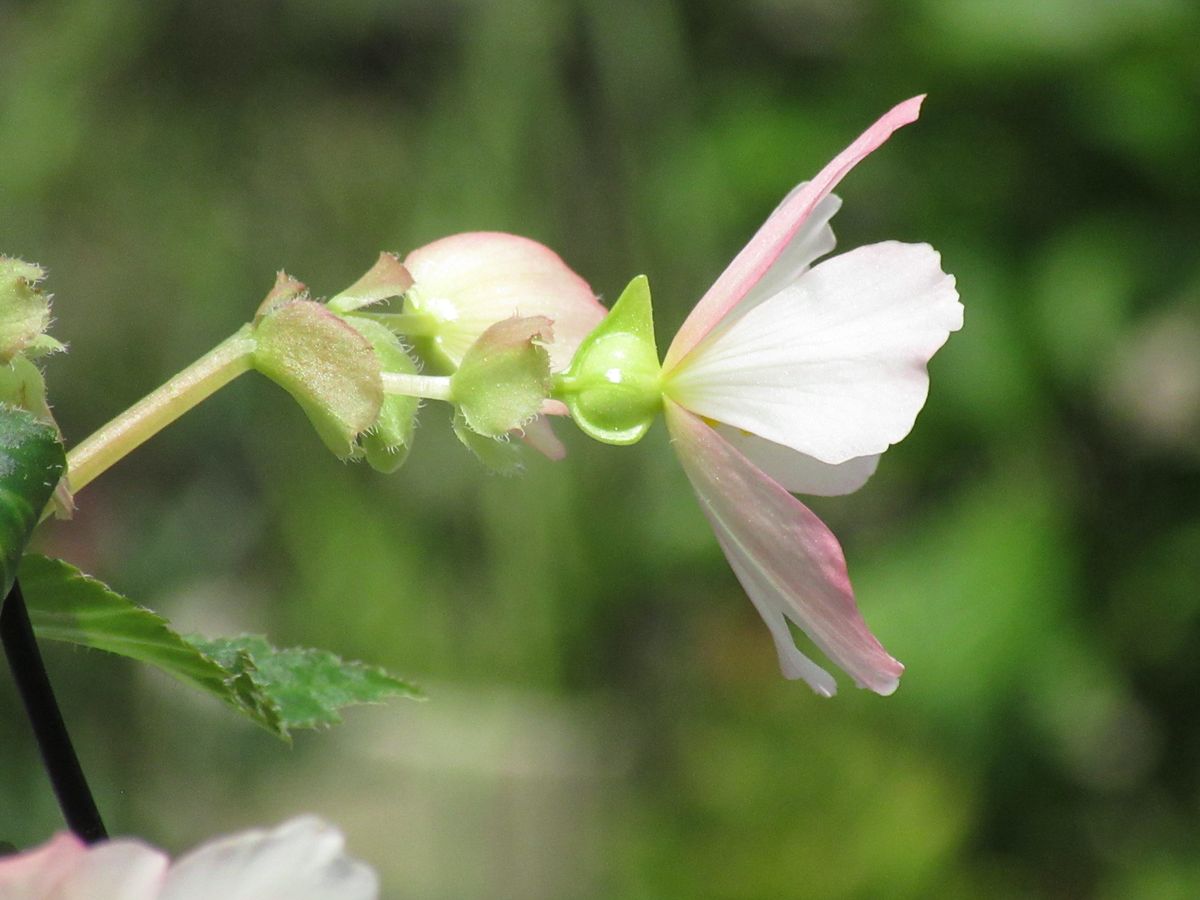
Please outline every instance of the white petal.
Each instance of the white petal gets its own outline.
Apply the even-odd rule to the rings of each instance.
[[[790,492],[818,496],[840,496],[855,492],[869,480],[877,468],[880,458],[879,454],[855,458],[836,465],[828,464],[792,449],[729,426],[718,424],[717,431],[756,466]]]
[[[842,201],[838,196],[830,194],[822,199],[763,275],[728,314],[717,328],[735,319],[793,282],[810,267],[813,262],[833,251],[836,246],[836,238],[829,222],[841,207]],[[777,211],[808,186],[810,182],[802,182],[787,195],[779,205]]]
[[[140,842],[132,840],[112,840],[90,847],[82,861],[56,888],[49,896],[50,900],[109,900],[114,897],[123,900],[154,900],[158,898],[168,864],[166,855]]]
[[[670,369],[679,364],[737,305],[769,269],[821,202],[858,163],[885,142],[895,130],[917,119],[924,96],[918,96],[899,104],[878,120],[818,173],[813,179],[792,192],[760,228],[745,247],[739,252],[697,304],[680,328],[666,353],[663,367]]]
[[[793,621],[825,654],[861,685],[886,696],[896,689],[903,666],[889,655],[871,633],[857,608],[839,542],[814,513],[756,467],[704,422],[668,399],[663,402],[672,442],[704,511],[733,570],[772,633],[783,673],[790,678],[802,678],[818,693],[830,697],[837,688],[831,676],[797,650],[784,619]]]
[[[856,249],[818,264],[792,284],[700,343],[676,369],[667,373],[665,391],[676,402],[701,416],[737,427],[832,464],[880,453],[908,434],[928,394],[927,361],[962,324],[962,311],[952,277],[941,271],[939,255],[930,246],[886,242]]]
[[[250,831],[206,844],[184,857],[170,869],[161,900],[375,900],[378,895],[377,877],[369,867],[346,856],[343,851],[343,838],[337,830],[313,817],[303,817],[288,822],[269,832]]]

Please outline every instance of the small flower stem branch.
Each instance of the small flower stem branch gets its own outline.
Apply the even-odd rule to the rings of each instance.
[[[453,400],[451,381],[450,377],[411,375],[395,373],[383,373],[383,386],[386,393],[402,395],[449,402]]]
[[[8,596],[0,608],[0,638],[20,696],[33,729],[42,759],[68,827],[82,840],[91,843],[106,839],[107,833],[75,752],[58,706],[37,644],[19,583],[15,580]]]
[[[78,491],[134,449],[235,378],[251,368],[255,344],[248,324],[73,448],[67,455],[68,477],[72,491]]]

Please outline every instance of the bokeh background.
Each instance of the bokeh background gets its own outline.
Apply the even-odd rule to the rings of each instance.
[[[1200,897],[1200,8],[1190,0],[933,0],[892,4],[851,0],[404,0],[158,0],[0,2],[0,251],[46,265],[67,355],[47,361],[51,398],[70,442],[77,441],[243,323],[284,266],[324,296],[348,284],[383,248],[404,251],[451,232],[502,228],[549,243],[610,303],[633,274],[650,275],[661,342],[779,199],[899,99],[928,91],[925,114],[847,179],[836,225],[843,248],[890,238],[934,243],[959,281],[967,325],[932,362],[932,394],[915,430],[857,496],[812,502],[843,540],[863,611],[886,646],[909,666],[899,693],[885,700],[851,688],[829,702],[780,677],[767,633],[727,568],[658,427],[636,448],[607,448],[569,434],[570,458],[509,480],[489,475],[451,438],[443,409],[426,409],[409,465],[392,478],[334,461],[285,394],[257,375],[242,378],[86,489],[76,521],[49,527],[39,542],[194,632],[251,631],[383,664],[424,684],[431,701],[352,710],[344,726],[283,745],[165,677],[103,654],[48,647],[49,663],[109,827],[179,851],[209,836],[312,810],[337,821],[395,898]],[[0,838],[25,845],[61,826],[8,678],[0,678]]]

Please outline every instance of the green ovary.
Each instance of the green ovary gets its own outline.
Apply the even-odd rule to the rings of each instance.
[[[592,438],[609,444],[626,445],[639,441],[652,424],[661,407],[660,369],[652,348],[633,334],[617,332],[601,336],[588,347],[582,359],[577,359],[570,373],[559,379],[554,395],[565,402],[578,426]]]

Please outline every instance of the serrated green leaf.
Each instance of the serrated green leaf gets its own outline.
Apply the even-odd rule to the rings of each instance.
[[[276,649],[263,636],[244,635],[233,638],[207,639],[191,635],[186,640],[230,670],[244,665],[247,657],[251,665],[245,670],[250,678],[276,704],[285,728],[318,728],[340,723],[338,710],[345,706],[368,703],[378,703],[395,696],[414,698],[422,696],[417,688],[377,667],[351,661],[344,661],[329,651],[301,648]]]
[[[164,618],[121,595],[66,562],[32,554],[21,560],[20,577],[33,628],[39,638],[76,644],[149,663],[185,683],[219,697],[281,737],[287,736],[277,712],[241,668],[228,668],[211,659],[175,632]]]
[[[42,511],[49,500],[65,466],[64,451],[54,428],[39,421],[29,412],[0,404],[0,602],[7,596],[24,549]]]
[[[277,736],[288,740],[290,729],[323,727],[338,722],[337,708],[351,704],[379,702],[393,696],[419,697],[417,689],[377,668],[354,662],[345,662],[327,651],[292,648],[277,651],[261,636],[212,639],[180,636],[163,617],[138,605],[65,562],[29,554],[20,565],[20,579],[35,632],[40,638],[71,643],[120,655],[156,666],[179,680],[214,695]]]

